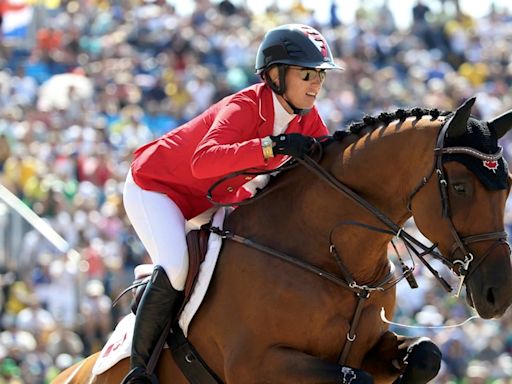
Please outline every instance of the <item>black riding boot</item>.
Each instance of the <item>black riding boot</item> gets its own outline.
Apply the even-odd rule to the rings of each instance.
[[[146,287],[141,299],[137,310],[132,344],[131,357],[131,370],[120,384],[128,384],[159,383],[155,375],[147,373],[146,369],[153,350],[165,327],[168,321],[174,321],[176,317],[183,298],[183,292],[175,290],[172,286],[163,268],[157,265],[154,268],[151,278]]]

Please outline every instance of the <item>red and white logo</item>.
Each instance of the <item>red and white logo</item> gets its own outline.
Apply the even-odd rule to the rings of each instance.
[[[490,170],[496,173],[497,170],[499,165],[498,161],[494,160],[484,160],[483,163],[484,167],[485,167]]]
[[[315,45],[321,53],[323,57],[327,57],[327,44],[323,36],[315,29],[311,27],[307,26],[303,26],[302,29],[304,32],[308,37]]]
[[[101,354],[101,357],[107,357],[112,351],[116,351],[127,339],[127,333],[125,332],[122,339],[120,340],[114,341],[105,348],[104,349]]]

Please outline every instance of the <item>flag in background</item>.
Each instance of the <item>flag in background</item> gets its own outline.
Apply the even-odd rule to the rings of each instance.
[[[56,9],[60,7],[61,5],[61,0],[26,0],[27,5],[28,4],[33,4],[45,7],[47,9]]]
[[[6,39],[11,38],[23,38],[27,37],[30,23],[31,23],[33,16],[33,8],[24,0],[0,0],[0,12],[2,19],[1,28],[2,38]]]

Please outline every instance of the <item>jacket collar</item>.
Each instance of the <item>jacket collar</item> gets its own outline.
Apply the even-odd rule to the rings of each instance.
[[[258,111],[260,119],[265,122],[274,121],[274,113],[272,101],[272,91],[268,85],[261,83],[259,88],[257,89]]]
[[[273,131],[275,116],[273,101],[273,92],[267,84],[261,83],[261,86],[257,89],[258,103],[258,110],[259,116],[262,121],[260,128],[260,132],[263,138],[264,137],[269,135],[273,135]],[[293,131],[299,130],[296,126],[296,122],[300,121],[301,116],[295,116],[290,123],[287,131],[288,133],[293,126]]]

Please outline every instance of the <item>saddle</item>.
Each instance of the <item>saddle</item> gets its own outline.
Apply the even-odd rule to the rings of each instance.
[[[207,223],[198,229],[193,229],[188,232],[186,236],[189,258],[189,267],[184,290],[184,299],[182,309],[189,299],[198,276],[201,263],[205,260],[206,253],[208,248],[208,241],[210,234]],[[136,313],[138,306],[147,283],[151,276],[153,266],[148,264],[139,266],[135,270],[136,278],[131,286],[133,296],[131,306],[132,312]]]
[[[189,268],[185,285],[184,294],[185,292],[185,302],[186,302],[191,293],[199,272],[199,268],[201,264],[205,259],[205,256],[207,251],[208,241],[210,234],[209,228],[204,226],[199,229],[190,231],[186,236],[189,255]]]

